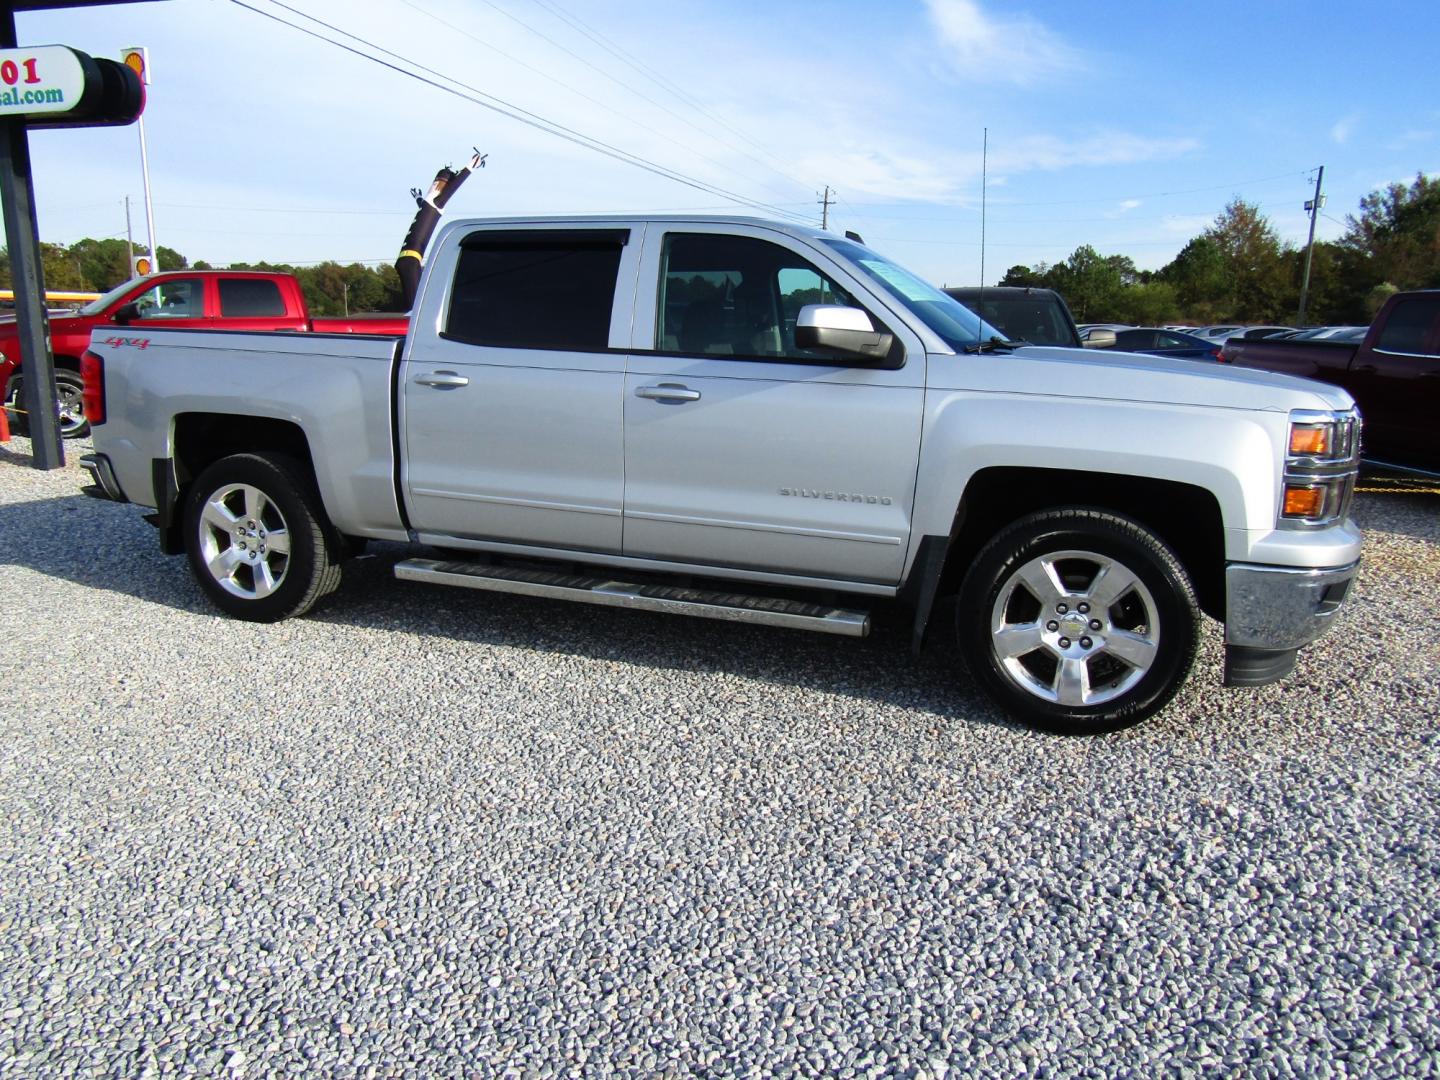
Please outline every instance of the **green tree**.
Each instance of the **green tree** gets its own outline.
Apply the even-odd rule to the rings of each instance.
[[[1119,293],[1116,307],[1110,310],[1110,319],[1138,326],[1153,326],[1174,322],[1179,316],[1179,303],[1175,287],[1166,281],[1139,282]]]
[[[1369,260],[1370,287],[1388,281],[1400,289],[1440,287],[1440,177],[1432,178],[1419,174],[1410,186],[1396,183],[1372,192],[1361,200],[1359,216],[1347,215],[1347,230],[1340,243]]]
[[[1189,241],[1173,260],[1156,275],[1174,288],[1179,309],[1187,319],[1208,323],[1226,316],[1224,310],[1234,290],[1226,260],[1218,245],[1207,236],[1202,235]]]
[[[1230,202],[1203,236],[1214,244],[1222,256],[1230,287],[1226,299],[1229,303],[1230,317],[1246,321],[1264,322],[1292,316],[1298,299],[1291,278],[1290,248],[1282,244],[1274,229],[1256,206],[1237,197]]]
[[[997,284],[1000,286],[1029,287],[1039,287],[1043,286],[1044,268],[1043,262],[1038,272],[1027,265],[1016,265],[1009,268]]]
[[[1125,268],[1115,257],[1102,257],[1091,245],[1081,245],[1065,261],[1054,266],[1045,277],[1044,284],[1059,291],[1065,299],[1077,322],[1097,321],[1118,306],[1120,295],[1124,287]],[[1133,274],[1133,264],[1127,259],[1123,259]]]

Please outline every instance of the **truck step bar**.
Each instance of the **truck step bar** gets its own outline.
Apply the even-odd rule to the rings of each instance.
[[[600,605],[640,609],[746,623],[772,625],[856,637],[869,634],[869,613],[787,599],[669,585],[627,582],[601,575],[565,573],[540,569],[418,558],[397,562],[394,573],[398,579],[546,598],[571,600]]]

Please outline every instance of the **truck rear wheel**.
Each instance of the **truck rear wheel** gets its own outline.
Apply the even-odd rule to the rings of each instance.
[[[189,489],[184,522],[187,555],[194,575],[209,598],[227,614],[250,621],[271,622],[302,614],[339,584],[340,571],[331,555],[328,524],[315,487],[295,460],[281,455],[239,454],[220,459],[205,470]]]
[[[1192,583],[1179,561],[1158,537],[1129,519],[1097,509],[1067,508],[1028,515],[1007,527],[983,549],[963,581],[957,611],[958,642],[970,668],[1004,709],[1028,723],[1067,734],[1094,734],[1132,726],[1165,706],[1188,677],[1198,643],[1199,610]]]

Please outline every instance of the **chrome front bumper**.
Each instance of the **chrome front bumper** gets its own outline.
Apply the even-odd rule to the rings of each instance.
[[[1227,608],[1225,636],[1226,645],[1270,651],[1292,651],[1308,644],[1326,632],[1342,607],[1359,566],[1359,560],[1342,567],[1306,569],[1234,563],[1226,567]]]

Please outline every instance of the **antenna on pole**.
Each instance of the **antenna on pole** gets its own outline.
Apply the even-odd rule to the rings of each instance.
[[[834,201],[831,197],[831,188],[827,185],[821,198],[817,199],[817,203],[822,205],[822,229],[828,230],[828,211],[830,206]]]
[[[1325,201],[1322,189],[1324,166],[1318,168],[1314,198],[1305,203],[1305,208],[1310,214],[1310,224],[1297,315],[1297,325],[1304,327],[1315,232],[1318,215]]]
[[[985,269],[986,223],[986,198],[988,175],[988,127],[984,127],[982,138],[982,206],[981,229],[980,262],[980,286],[983,291],[985,283]]]

